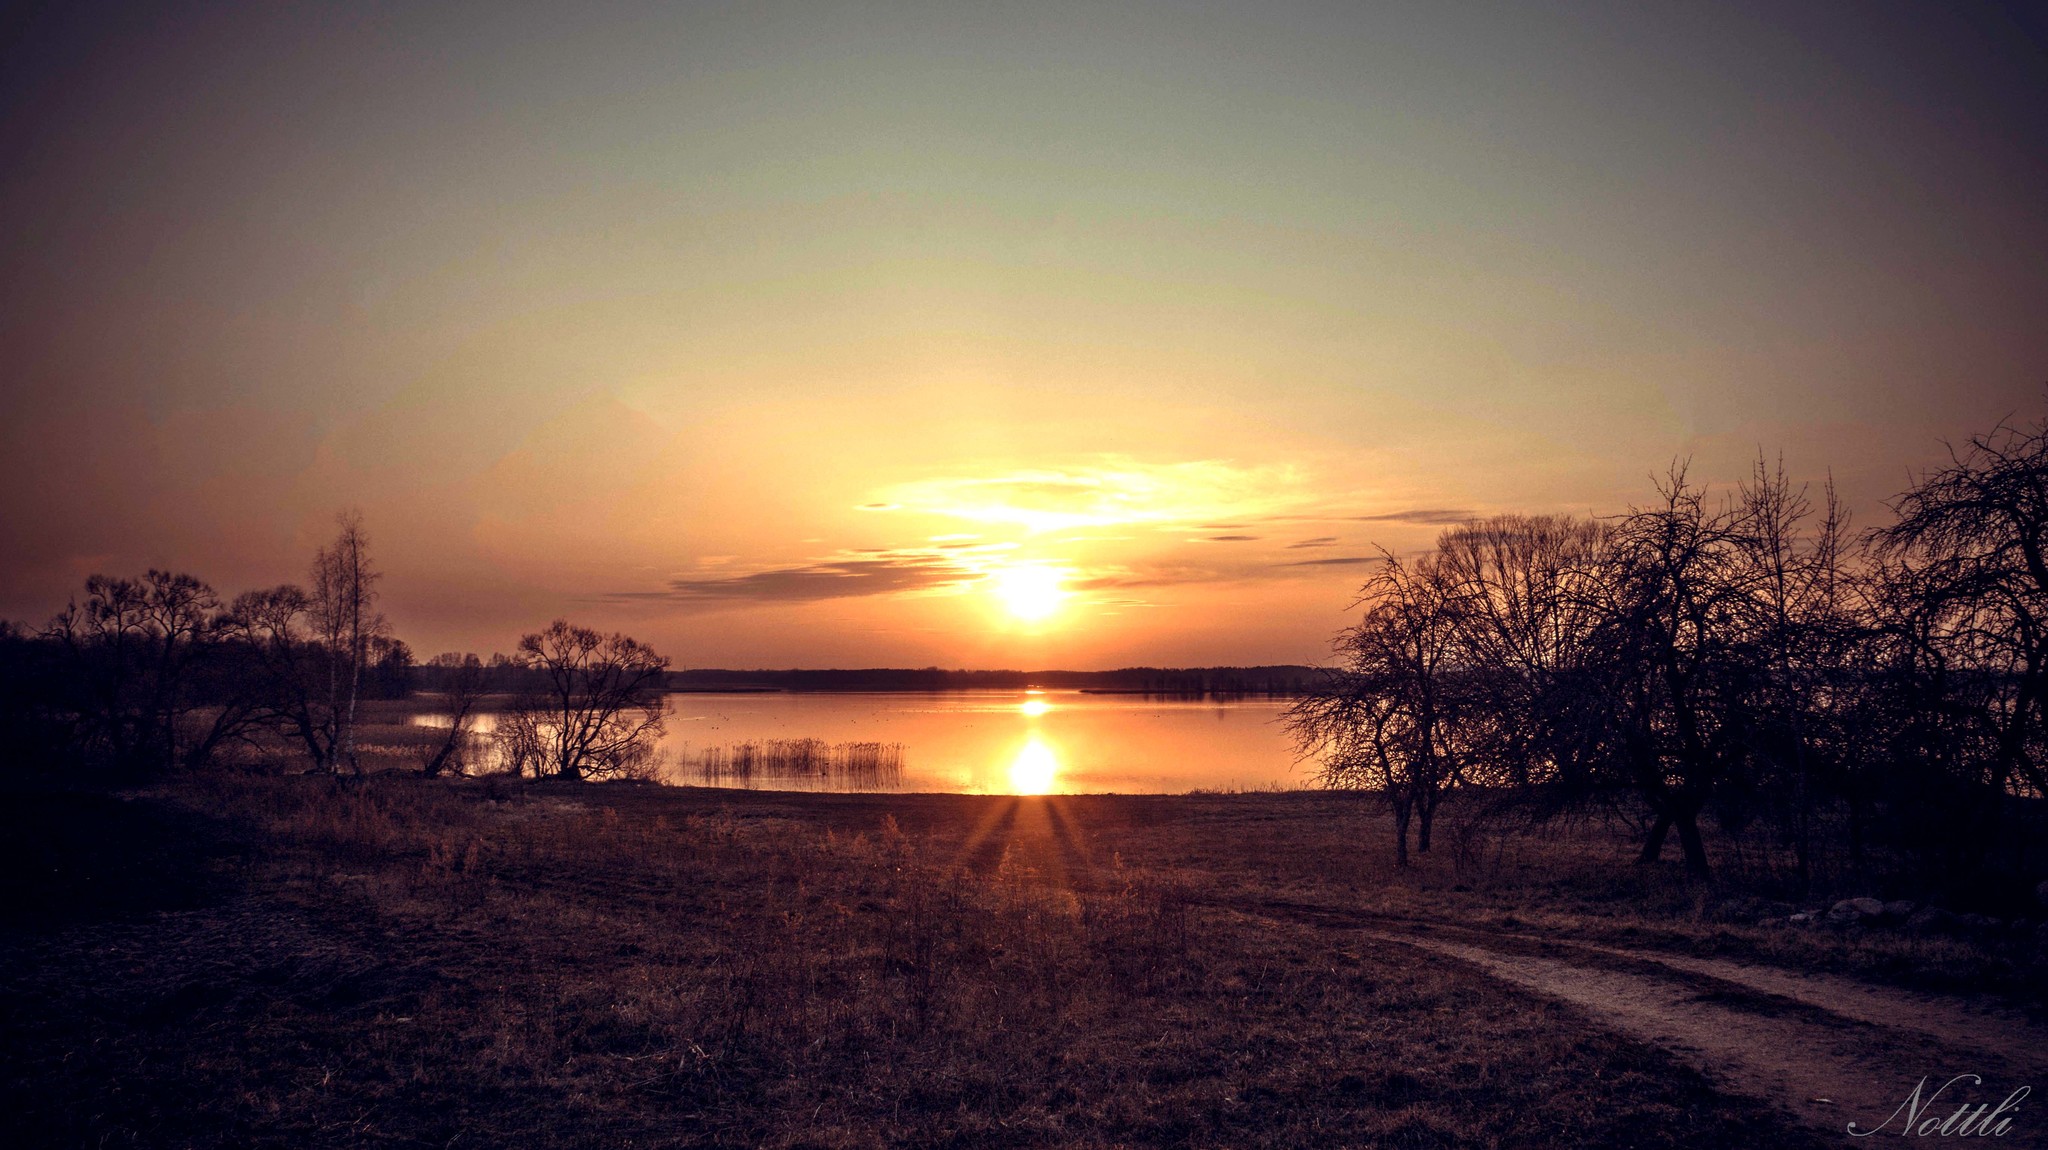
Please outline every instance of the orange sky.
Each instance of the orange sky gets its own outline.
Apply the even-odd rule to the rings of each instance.
[[[1864,523],[1950,440],[2040,407],[2048,369],[2047,61],[2038,26],[2000,5],[1865,11],[1852,26],[1823,6],[1425,6],[1350,12],[1310,6],[775,7],[603,6],[573,18],[544,5],[378,12],[229,5],[178,20],[124,4],[32,12],[0,47],[0,405],[0,617],[40,624],[94,571],[191,570],[227,592],[299,578],[339,508],[363,510],[396,629],[421,652],[505,650],[556,615],[645,637],[683,666],[1099,666],[1315,660],[1376,548],[1424,547],[1446,521],[1500,511],[1620,511],[1676,455],[1725,482],[1763,447],[1807,480],[1834,473]]]

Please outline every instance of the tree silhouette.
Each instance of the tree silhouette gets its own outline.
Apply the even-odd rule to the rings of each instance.
[[[628,775],[645,767],[664,728],[666,702],[661,690],[669,660],[621,633],[605,634],[557,619],[546,630],[521,637],[518,654],[541,685],[525,695],[501,722],[508,760],[516,770],[565,779],[597,779]]]
[[[355,742],[357,709],[364,673],[371,660],[373,642],[385,633],[385,620],[374,611],[380,574],[372,567],[360,512],[346,511],[337,516],[338,533],[331,543],[317,552],[312,569],[312,588],[307,610],[316,635],[327,654],[326,710],[332,717],[334,733],[332,767],[362,773]]]
[[[1437,805],[1473,759],[1484,718],[1460,647],[1461,603],[1436,555],[1409,565],[1390,554],[1358,596],[1365,617],[1337,640],[1340,663],[1321,686],[1292,705],[1286,718],[1301,752],[1320,758],[1324,784],[1381,793],[1395,816],[1397,864],[1407,866],[1409,820],[1416,819],[1418,852],[1428,852]]]
[[[145,776],[174,765],[199,766],[239,730],[250,714],[244,701],[218,689],[220,676],[208,674],[220,653],[214,640],[220,624],[220,602],[210,586],[190,575],[151,569],[140,581],[96,575],[87,579],[85,602],[68,605],[41,634],[59,652],[58,682],[46,685],[75,719],[74,743],[86,759],[129,777]]]

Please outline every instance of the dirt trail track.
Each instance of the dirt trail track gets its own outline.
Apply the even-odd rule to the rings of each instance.
[[[1414,948],[1472,965],[1490,976],[1574,1007],[1604,1027],[1668,1049],[1733,1091],[1775,1104],[1810,1126],[1860,1145],[1846,1133],[1849,1122],[1865,1130],[1890,1118],[1925,1074],[1929,1091],[1957,1074],[1980,1074],[1982,1085],[1958,1082],[1922,1113],[1948,1117],[1964,1099],[1995,1105],[2020,1086],[2033,1087],[2000,1145],[2048,1147],[2048,1029],[1985,1003],[1877,986],[1833,975],[1803,973],[1752,964],[1441,926],[1377,921],[1330,908],[1268,903],[1262,912],[1354,932],[1363,940]],[[1895,1120],[1877,1138],[1898,1137],[1901,1123]]]

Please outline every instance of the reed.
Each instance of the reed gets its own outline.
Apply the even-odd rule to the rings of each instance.
[[[865,742],[828,743],[816,738],[747,741],[705,748],[693,754],[685,750],[680,766],[686,779],[722,785],[752,786],[758,783],[812,780],[862,790],[893,788],[900,783],[905,754],[901,743]]]

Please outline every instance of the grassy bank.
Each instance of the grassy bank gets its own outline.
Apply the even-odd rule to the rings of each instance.
[[[7,1106],[26,1145],[1296,1145],[1649,1147],[1805,1144],[1770,1113],[1723,1095],[1659,1051],[1599,1032],[1568,1010],[1519,996],[1455,964],[1288,917],[1287,905],[1334,901],[1389,914],[1500,917],[1540,862],[1559,886],[1547,910],[1585,931],[1662,928],[1676,939],[1755,929],[1686,917],[1682,882],[1637,909],[1642,925],[1600,920],[1596,885],[1557,862],[1445,851],[1411,875],[1391,875],[1375,821],[1342,797],[1306,794],[1058,799],[753,794],[627,786],[557,787],[378,779],[351,789],[311,779],[222,778],[134,796],[8,796],[7,916],[0,940]]]

